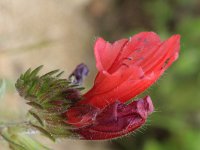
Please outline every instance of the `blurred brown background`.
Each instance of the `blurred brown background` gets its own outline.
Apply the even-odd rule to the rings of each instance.
[[[150,0],[70,0],[0,0],[0,78],[6,79],[7,87],[7,91],[3,99],[0,100],[0,120],[17,121],[23,120],[28,108],[15,91],[14,84],[20,73],[26,70],[30,67],[34,68],[42,64],[45,66],[43,72],[49,71],[55,69],[65,70],[65,76],[67,77],[74,67],[81,62],[86,63],[91,71],[89,76],[86,80],[86,89],[90,88],[95,75],[95,61],[93,55],[93,44],[98,35],[109,41],[113,41],[124,37],[128,37],[140,31],[156,31],[163,40],[176,33],[180,33],[182,37],[182,41],[181,55],[179,60],[157,84],[147,91],[152,97],[158,111],[152,116],[150,125],[146,126],[135,134],[118,140],[103,142],[89,142],[73,140],[65,140],[59,141],[55,144],[43,137],[36,137],[50,147],[56,150],[117,150],[175,150],[179,149],[184,150],[200,150],[199,141],[200,143],[200,94],[199,90],[200,86],[200,47],[200,1],[196,0]],[[0,150],[6,150],[7,144],[0,140]]]

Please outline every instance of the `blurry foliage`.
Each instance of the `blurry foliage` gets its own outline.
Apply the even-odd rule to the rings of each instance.
[[[2,99],[5,93],[6,89],[6,84],[5,80],[0,79],[0,101]]]

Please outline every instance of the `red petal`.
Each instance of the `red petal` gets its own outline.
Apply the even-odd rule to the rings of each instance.
[[[172,59],[172,61],[176,61],[175,60],[174,58],[177,58],[178,53],[180,48],[180,35],[175,35],[173,36],[164,42],[163,43],[154,53],[154,55],[145,59],[145,60],[149,60],[144,63],[143,61],[140,65],[143,67],[143,68],[146,73],[147,74],[151,72],[153,72],[160,71],[164,65],[166,66],[167,60]],[[177,56],[175,57],[173,56]]]
[[[109,70],[110,73],[115,72],[123,63],[121,62],[127,61],[125,62],[129,61],[130,62],[139,61],[143,60],[143,55],[144,51],[146,54],[149,50],[150,49],[154,48],[161,43],[159,36],[156,33],[152,32],[142,32],[138,34],[137,34],[130,38],[130,40],[124,45],[123,49],[120,54],[120,55],[117,60],[116,59],[114,63],[112,66]],[[139,53],[139,57],[138,55]]]
[[[107,42],[101,38],[98,38],[96,42],[94,47],[96,60],[96,65],[98,70],[100,71],[107,70],[113,63],[119,54],[123,47],[126,43],[128,41],[127,39],[123,39],[115,42],[114,44],[109,44],[111,43]]]
[[[94,86],[88,93],[83,96],[88,99],[90,97],[96,95],[103,94],[109,92],[114,88],[118,87],[122,84],[128,79],[131,77],[133,79],[138,79],[136,78],[141,77],[145,74],[144,73],[141,68],[140,68],[136,66],[132,66],[127,68],[126,66],[122,66],[114,73],[113,74],[109,74],[109,73],[105,71],[102,73],[101,71],[96,77]]]

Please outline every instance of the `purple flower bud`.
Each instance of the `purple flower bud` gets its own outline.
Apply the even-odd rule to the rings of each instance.
[[[82,84],[84,77],[88,75],[89,71],[88,67],[83,63],[82,63],[78,65],[69,77],[69,80],[73,81],[72,82],[72,83],[77,84]]]

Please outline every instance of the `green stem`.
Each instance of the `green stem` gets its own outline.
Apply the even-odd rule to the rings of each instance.
[[[39,132],[33,128],[31,127],[30,122],[26,121],[22,121],[24,122],[6,122],[2,123],[1,121],[0,126],[0,135],[2,135],[2,132],[6,129],[12,129],[10,128],[15,129],[13,128],[17,129],[16,128],[20,130],[22,134],[23,133],[29,135],[38,134]]]
[[[2,138],[2,140],[4,140],[8,142],[11,149],[16,150],[33,150],[37,149],[42,150],[48,150],[50,149],[46,147],[42,145],[42,144],[35,140],[30,137],[29,135],[38,134],[39,132],[31,127],[30,123],[26,121],[22,122],[18,122],[12,123],[14,122],[8,123],[0,123],[0,135]]]

